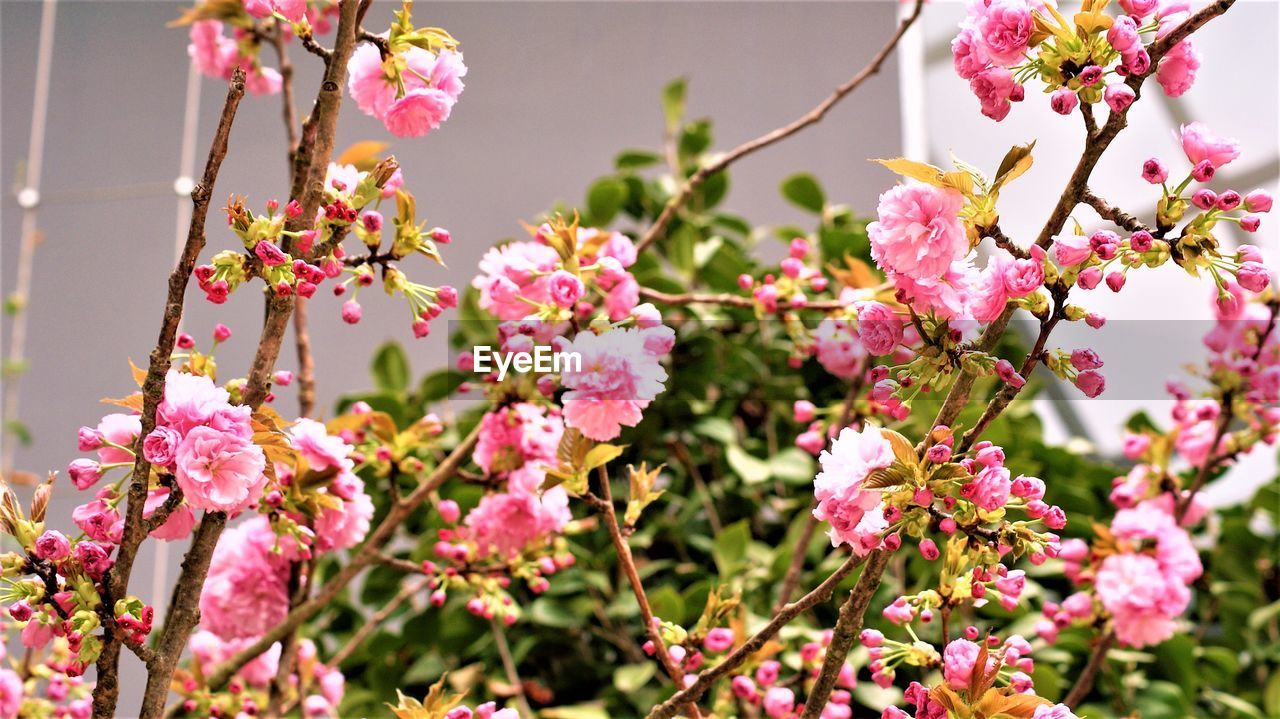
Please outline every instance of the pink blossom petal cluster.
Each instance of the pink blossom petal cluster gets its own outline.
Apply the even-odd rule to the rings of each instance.
[[[642,418],[642,412],[663,389],[667,374],[660,361],[674,335],[670,328],[659,326],[645,329],[627,328],[610,329],[600,334],[590,331],[580,332],[572,341],[564,343],[562,351],[580,358],[580,366],[567,368],[561,374],[561,384],[569,390],[562,397],[564,425],[580,430],[585,436],[598,441],[609,441],[619,436],[622,426],[635,427]]]
[[[480,433],[473,456],[478,466],[487,473],[502,473],[528,465],[554,464],[557,450],[564,430],[559,408],[524,402],[520,402],[486,413],[482,419]]]
[[[453,107],[465,87],[461,79],[467,72],[461,53],[444,49],[438,54],[414,46],[384,59],[379,48],[371,44],[363,44],[354,51],[348,65],[348,90],[361,111],[382,121],[390,132],[399,137],[420,137],[437,128],[449,118]]]
[[[819,501],[813,512],[814,517],[829,524],[828,534],[833,546],[847,544],[857,550],[866,551],[879,545],[878,532],[885,527],[882,511],[876,511],[881,505],[881,495],[878,491],[863,489],[862,483],[873,471],[887,467],[894,461],[892,447],[879,428],[868,424],[861,431],[844,427],[829,448],[819,455],[820,471],[814,479],[815,500]],[[869,547],[863,546],[874,537],[876,542]]]

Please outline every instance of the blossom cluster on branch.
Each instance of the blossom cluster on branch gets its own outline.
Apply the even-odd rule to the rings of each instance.
[[[27,505],[5,484],[0,520],[18,548],[0,557],[6,613],[28,654],[20,673],[0,668],[0,716],[109,717],[117,711],[122,647],[136,654],[148,672],[141,716],[338,716],[388,708],[400,719],[512,719],[560,703],[555,691],[583,695],[584,675],[617,664],[607,698],[564,707],[559,716],[598,716],[604,701],[649,715],[848,719],[866,705],[886,719],[1074,719],[1115,647],[1150,649],[1174,638],[1211,570],[1193,536],[1212,514],[1198,494],[1242,454],[1274,443],[1280,423],[1280,307],[1262,249],[1228,244],[1227,228],[1257,233],[1272,195],[1209,187],[1241,147],[1194,121],[1175,133],[1190,168],[1180,181],[1157,156],[1132,175],[1161,188],[1152,210],[1130,213],[1092,192],[1089,178],[1151,76],[1174,98],[1188,90],[1203,60],[1188,37],[1232,5],[1225,0],[1195,11],[1181,0],[1089,0],[1069,18],[1050,0],[986,0],[970,4],[953,45],[955,67],[996,121],[1038,76],[1056,112],[1081,115],[1086,135],[1082,160],[1034,240],[1009,237],[1001,226],[1001,191],[1032,170],[1035,142],[1013,146],[991,171],[956,160],[950,170],[905,157],[875,161],[903,179],[880,196],[873,219],[828,201],[815,179],[801,173],[782,183],[785,198],[817,216],[817,229],[774,227],[784,257],[766,264],[750,253],[764,233],[721,209],[728,164],[808,127],[875,73],[922,11],[920,1],[865,69],[802,119],[722,154],[712,153],[709,121],[685,122],[682,80],[664,91],[665,152],[626,151],[576,211],[551,212],[526,226],[528,236],[487,250],[466,290],[411,281],[401,265],[417,254],[439,263],[450,232],[423,223],[398,161],[365,143],[334,158],[336,118],[345,94],[399,139],[425,136],[450,117],[467,72],[457,41],[444,29],[417,25],[406,1],[382,34],[364,29],[369,0],[206,0],[184,14],[196,69],[231,83],[186,246],[172,278],[159,342],[116,411],[81,429],[67,476],[86,499],[71,513],[78,534],[46,526],[53,474]],[[1106,391],[1105,358],[1091,347],[1053,347],[1050,336],[1062,322],[1105,327],[1083,293],[1168,264],[1213,282],[1216,318],[1195,383],[1170,383],[1175,404],[1168,425],[1134,420],[1123,442],[1131,467],[1108,488],[1114,514],[1079,511],[1062,455],[1039,460],[1018,431],[1040,367],[1093,399]],[[306,402],[288,419],[271,391],[296,379],[275,364],[292,321],[302,384],[313,382],[305,307],[327,281],[348,324],[362,320],[359,294],[380,280],[385,293],[405,299],[417,338],[445,311],[458,310],[457,361],[411,388],[405,352],[388,344],[373,359],[378,392],[346,396],[326,422]],[[284,99],[292,186],[258,212],[233,193],[215,249],[203,264],[205,217],[236,109],[244,90]],[[207,352],[178,327],[189,279],[216,305],[247,283],[263,280],[264,328],[245,376],[221,380],[216,352],[233,334],[219,323]],[[146,539],[191,541],[165,618],[128,587],[138,549]],[[326,70],[311,115],[298,122],[285,44],[295,38]],[[503,355],[554,354],[564,365],[485,369],[491,348]],[[1089,655],[1067,689],[1060,680],[1082,635]],[[1004,335],[1014,317],[1036,328],[1029,347]],[[471,412],[436,405],[454,396],[473,401]],[[1231,706],[1221,691],[1195,700]],[[279,71],[259,56],[274,45]]]

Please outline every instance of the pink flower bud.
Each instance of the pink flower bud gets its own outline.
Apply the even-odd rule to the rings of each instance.
[[[87,452],[96,450],[103,446],[103,435],[95,429],[85,426],[78,429],[78,450],[82,452]]]
[[[1168,176],[1168,170],[1162,161],[1157,158],[1150,158],[1144,162],[1142,169],[1142,177],[1151,184],[1160,184],[1167,180]]]
[[[1217,206],[1218,210],[1229,211],[1233,210],[1241,204],[1242,199],[1238,192],[1232,190],[1228,190],[1218,196]]]
[[[816,406],[811,402],[807,400],[798,400],[793,403],[793,417],[795,421],[802,424],[806,424],[812,421],[815,416],[816,410]]]
[[[1019,374],[1008,360],[1002,359],[995,364],[995,371],[998,377],[1007,384],[1016,389],[1019,389],[1025,385],[1025,379]]]
[[[72,461],[68,467],[68,474],[76,488],[82,491],[96,484],[102,477],[102,472],[98,462],[83,458]]]
[[[1144,230],[1140,230],[1129,237],[1130,247],[1134,252],[1143,253],[1150,251],[1153,245],[1154,239],[1150,233]]]
[[[1217,195],[1213,191],[1206,188],[1202,188],[1195,191],[1192,196],[1192,203],[1198,208],[1202,210],[1210,210],[1214,208],[1218,199]]]
[[[342,319],[349,324],[355,324],[360,321],[362,314],[362,306],[354,299],[347,301],[342,305],[341,312]]]
[[[1105,279],[1108,288],[1115,292],[1119,292],[1125,284],[1126,276],[1123,272],[1117,271],[1113,271],[1108,273]]]
[[[190,334],[183,332],[178,335],[176,342],[177,347],[184,349],[192,349],[195,345],[194,339]]]
[[[1271,194],[1263,189],[1257,189],[1247,194],[1244,198],[1244,208],[1250,212],[1263,213],[1269,212],[1272,207],[1273,201]]]
[[[932,561],[937,559],[940,555],[939,549],[932,539],[925,539],[920,541],[919,546],[919,550],[922,556],[927,560]]]
[[[1261,292],[1269,286],[1271,279],[1270,274],[1266,267],[1258,262],[1245,261],[1237,271],[1237,280],[1241,287],[1252,292]]]
[[[1103,375],[1093,370],[1078,373],[1075,382],[1076,386],[1089,398],[1095,398],[1101,394],[1105,389],[1105,379]]]
[[[220,323],[215,325],[213,332],[213,338],[216,343],[226,342],[231,336],[231,330],[224,324]]]
[[[1201,161],[1195,165],[1192,171],[1192,175],[1195,180],[1202,183],[1210,181],[1216,173],[1216,168],[1212,162],[1206,159]]]
[[[1081,271],[1077,278],[1077,285],[1083,289],[1088,290],[1094,289],[1102,279],[1102,272],[1100,268],[1096,266],[1092,266]]]
[[[429,233],[433,241],[437,243],[437,244],[446,245],[451,243],[451,235],[449,231],[443,228],[435,227]]]
[[[1135,99],[1135,93],[1128,85],[1121,83],[1108,85],[1104,92],[1104,99],[1111,111],[1115,113],[1122,113],[1132,104]]]
[[[1249,214],[1240,219],[1240,226],[1243,231],[1251,233],[1256,232],[1260,225],[1260,218],[1256,215]]]
[[[437,508],[443,520],[449,524],[454,524],[460,519],[460,509],[458,503],[453,500],[443,500],[438,503]]]
[[[1067,88],[1063,87],[1052,93],[1050,97],[1050,104],[1053,111],[1061,115],[1070,115],[1076,108],[1079,102],[1078,97],[1075,92]]]

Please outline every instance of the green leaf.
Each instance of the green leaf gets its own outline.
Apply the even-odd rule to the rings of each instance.
[[[794,484],[806,484],[812,482],[815,474],[815,465],[813,456],[797,447],[788,447],[769,459],[767,463],[771,476],[786,482]]]
[[[621,171],[641,169],[661,162],[661,155],[655,152],[639,149],[631,149],[623,151],[616,156],[614,162],[615,168]]]
[[[1280,716],[1280,669],[1272,672],[1266,684],[1264,691],[1264,707],[1268,716]]]
[[[686,610],[684,599],[675,588],[668,584],[647,592],[654,615],[664,620],[679,624],[683,623]]]
[[[628,694],[641,688],[653,678],[656,668],[656,664],[652,662],[639,663],[621,666],[616,669],[613,676],[614,685],[621,693]]]
[[[710,439],[722,445],[733,445],[737,440],[737,434],[732,422],[720,417],[702,417],[691,427],[694,433]]]
[[[604,226],[609,224],[626,201],[628,194],[626,183],[621,179],[614,177],[604,177],[592,184],[587,193],[587,207],[594,225]]]
[[[407,357],[403,349],[398,343],[391,341],[380,346],[374,354],[371,365],[371,373],[376,386],[381,390],[394,393],[402,392],[407,388],[410,378],[410,370]]]
[[[816,213],[821,213],[825,207],[826,201],[824,193],[818,181],[811,175],[807,173],[796,173],[783,180],[780,187],[781,193],[788,201],[801,208]]]
[[[431,373],[423,377],[419,385],[418,398],[420,402],[427,403],[438,401],[446,398],[450,395],[465,381],[466,377],[460,372],[447,369]]]
[[[687,276],[692,274],[695,264],[695,248],[700,239],[700,232],[690,224],[683,224],[674,231],[667,243],[667,256],[673,266]]]
[[[662,91],[662,106],[667,129],[672,132],[678,127],[685,112],[686,100],[687,78],[679,77],[667,84]]]
[[[626,445],[620,446],[609,444],[597,444],[590,449],[587,454],[581,469],[584,471],[589,471],[606,464],[621,455]]]
[[[722,576],[727,577],[732,575],[744,557],[751,538],[748,520],[743,519],[725,528],[715,537],[712,553],[717,566]]]
[[[747,453],[740,445],[730,444],[727,448],[726,456],[731,469],[742,478],[746,484],[758,484],[770,479],[770,469],[768,463]]]

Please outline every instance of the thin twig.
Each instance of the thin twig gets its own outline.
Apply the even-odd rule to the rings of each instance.
[[[664,206],[658,217],[636,244],[637,251],[642,251],[664,234],[667,228],[684,205],[690,200],[694,193],[707,179],[726,168],[734,162],[759,150],[774,144],[822,120],[832,107],[855,90],[866,80],[877,73],[883,63],[893,51],[902,37],[920,15],[925,0],[916,0],[912,13],[900,23],[896,31],[889,40],[863,69],[848,81],[836,88],[834,92],[806,114],[788,124],[740,145],[696,170],[681,186]]]
[[[520,708],[520,717],[531,717],[535,716],[528,702],[525,690],[507,640],[504,626],[495,618],[490,618],[491,626],[497,649],[506,674],[508,683],[513,685]]]
[[[424,591],[430,581],[430,577],[422,577],[415,581],[407,583],[387,604],[366,619],[360,627],[344,645],[328,660],[327,665],[331,668],[337,668],[383,623],[405,602]]]
[[[138,436],[134,448],[136,458],[128,491],[125,524],[113,567],[103,578],[104,604],[111,606],[115,600],[127,596],[129,579],[139,546],[148,534],[144,514],[151,468],[142,451],[142,442],[155,426],[156,409],[163,395],[164,385],[182,316],[184,295],[199,255],[205,244],[204,228],[210,199],[222,162],[227,153],[230,132],[244,89],[245,73],[238,68],[232,77],[201,181],[192,191],[193,208],[186,241],[179,259],[168,280],[168,290],[159,337],[150,357],[148,372],[142,384],[143,405]],[[109,719],[115,716],[119,690],[118,667],[121,638],[110,624],[104,626],[104,644],[97,663],[98,675],[94,690],[93,710],[95,719]]]
[[[754,308],[758,303],[751,297],[726,293],[691,293],[675,294],[665,293],[641,286],[640,295],[644,298],[671,305],[710,304],[744,308]],[[784,303],[779,304],[779,313],[791,310],[807,309],[827,311],[843,309],[847,304],[837,300],[830,301],[809,301],[802,305],[791,306]]]
[[[1141,231],[1151,232],[1149,228],[1137,218],[1112,205],[1086,187],[1081,196],[1081,201],[1094,209],[1101,218],[1108,220],[1130,233]]]
[[[891,554],[889,550],[875,550],[868,557],[867,564],[858,581],[841,607],[831,640],[826,649],[823,665],[807,698],[801,719],[816,719],[823,711],[854,640],[861,630],[864,616],[870,602],[880,585],[880,581]]]
[[[601,495],[597,506],[603,515],[605,524],[614,546],[620,567],[628,580],[639,607],[646,634],[653,646],[655,655],[666,672],[678,689],[683,688],[685,672],[675,663],[666,647],[638,572],[632,553],[619,525],[614,507],[610,482],[606,468],[601,466],[598,472]],[[700,713],[694,702],[688,702],[687,710],[691,717],[699,717]]]
[[[1115,642],[1115,635],[1111,632],[1106,632],[1096,643],[1083,670],[1068,693],[1064,698],[1062,703],[1074,710],[1087,697],[1093,686],[1099,672],[1104,663],[1108,652]]]
[[[697,701],[710,687],[713,683],[741,665],[757,652],[785,626],[798,616],[812,607],[829,599],[838,585],[856,568],[866,562],[866,557],[851,555],[816,588],[793,603],[789,604],[763,627],[719,663],[699,673],[692,684],[653,708],[648,715],[648,719],[666,719],[675,716],[681,705]]]

